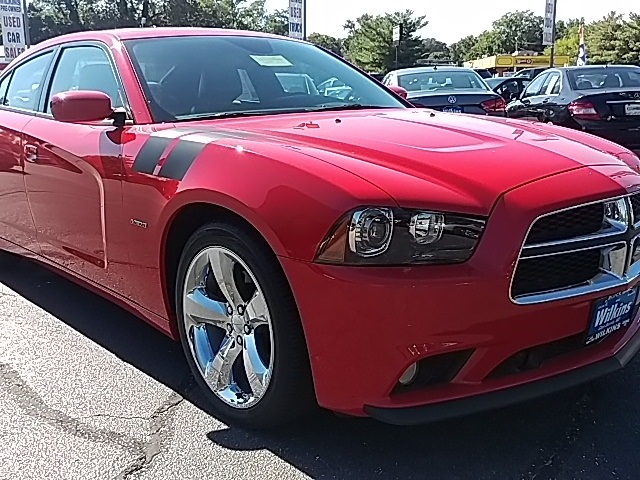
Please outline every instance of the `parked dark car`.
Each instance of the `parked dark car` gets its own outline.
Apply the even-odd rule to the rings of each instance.
[[[526,87],[530,82],[530,80],[524,77],[497,77],[495,78],[485,79],[485,81],[493,91],[498,94],[508,102],[519,98]]]
[[[383,80],[384,84],[390,87],[403,87],[407,92],[407,98],[414,106],[431,108],[445,112],[505,116],[506,102],[501,96],[492,91],[478,73],[469,68],[446,66],[448,67],[420,67],[396,70],[387,74]]]
[[[635,150],[640,149],[640,67],[624,65],[625,66],[590,66],[550,69],[537,77],[527,86],[520,99],[509,104],[507,108],[507,116],[552,123],[592,133]]]

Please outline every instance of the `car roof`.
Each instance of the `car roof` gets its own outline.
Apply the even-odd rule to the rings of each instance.
[[[473,69],[464,67],[450,66],[437,66],[433,67],[416,67],[400,69],[390,72],[397,75],[418,73],[437,72],[452,72],[456,71],[467,72],[471,72],[476,73]]]
[[[638,69],[639,67],[635,65],[613,64],[607,65],[592,65],[572,66],[556,68],[559,70],[565,71],[596,70],[605,70],[613,68],[620,69]]]
[[[65,43],[83,41],[102,41],[108,44],[120,41],[132,40],[148,38],[155,38],[185,36],[245,36],[267,38],[274,38],[287,39],[293,41],[300,41],[292,38],[260,32],[252,31],[217,28],[187,27],[158,27],[156,28],[148,27],[146,28],[120,28],[104,30],[83,31],[61,35],[39,43],[25,52],[31,53],[40,50]]]

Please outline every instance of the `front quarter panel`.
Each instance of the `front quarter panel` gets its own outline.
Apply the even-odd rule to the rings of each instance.
[[[266,240],[277,255],[311,262],[327,232],[346,212],[360,205],[395,206],[395,202],[383,191],[345,170],[308,156],[284,145],[239,137],[215,137],[209,128],[207,134],[181,133],[156,155],[158,165],[149,169],[151,173],[141,172],[140,153],[147,142],[156,141],[150,135],[158,136],[154,128],[139,127],[137,132],[130,132],[130,139],[125,145],[126,179],[124,189],[124,209],[130,221],[130,252],[133,276],[131,282],[141,286],[137,296],[146,308],[162,315],[168,315],[166,294],[160,286],[165,283],[162,278],[165,241],[170,225],[185,207],[198,203],[212,204],[231,211],[251,224]],[[171,155],[176,146],[184,142],[202,143],[191,152],[198,151],[197,155]],[[167,178],[163,172],[175,172],[168,166],[180,161],[185,175],[181,178]],[[203,224],[214,219],[202,218]]]

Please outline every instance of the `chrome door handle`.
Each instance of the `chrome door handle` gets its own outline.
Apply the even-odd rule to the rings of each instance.
[[[31,163],[36,163],[37,161],[38,151],[36,145],[27,144],[24,146],[25,160]]]

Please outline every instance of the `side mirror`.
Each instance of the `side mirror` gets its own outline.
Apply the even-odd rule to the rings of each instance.
[[[408,94],[407,90],[402,87],[394,85],[390,86],[389,85],[389,89],[402,98],[406,100],[408,98]]]
[[[55,119],[62,122],[71,123],[78,123],[98,121],[104,120],[112,117],[115,113],[108,95],[99,91],[79,91],[72,91],[62,92],[53,96],[51,100],[51,111]]]

